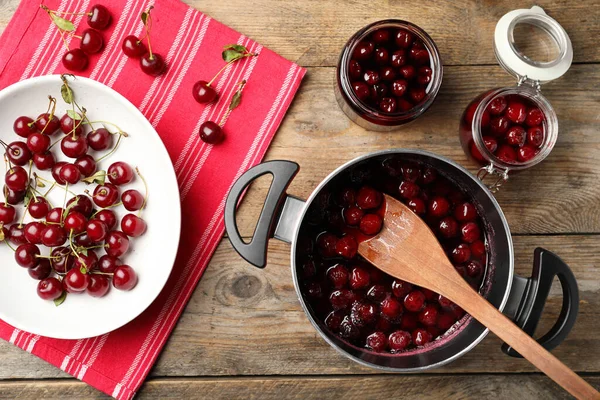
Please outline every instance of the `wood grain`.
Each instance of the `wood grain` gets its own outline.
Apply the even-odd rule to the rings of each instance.
[[[546,377],[535,375],[490,375],[483,374],[471,376],[459,375],[441,376],[407,375],[361,377],[304,377],[214,378],[155,379],[148,380],[141,388],[138,399],[204,399],[223,400],[246,399],[277,400],[283,399],[358,400],[392,398],[434,400],[443,398],[448,400],[471,398],[476,394],[478,398],[492,398],[500,400],[513,400],[516,393],[523,398],[541,398],[550,400],[569,399],[568,395]],[[65,400],[87,398],[106,399],[110,398],[83,383],[71,379],[61,380],[0,382],[0,399],[11,399],[18,398],[22,400],[57,399]],[[596,387],[600,387],[600,377],[589,377],[588,380]]]
[[[237,254],[232,251],[228,241],[223,241],[220,246],[151,374],[156,376],[279,375],[357,374],[373,374],[375,370],[364,368],[340,355],[327,344],[312,327],[301,308],[293,286],[289,264],[289,246],[278,241],[271,241],[268,265],[263,271],[242,262]],[[598,251],[598,236],[542,236],[515,237],[516,272],[524,276],[530,276],[534,247],[541,246],[556,252],[572,269],[578,279],[581,301],[578,321],[566,341],[552,352],[571,368],[580,372],[600,372],[600,334],[597,323],[600,318],[600,255]],[[473,350],[448,366],[431,371],[437,373],[519,372],[536,371],[527,361],[506,356],[500,350],[501,341],[491,334]],[[67,376],[63,372],[5,342],[0,342],[0,379],[45,377],[52,378]],[[561,305],[560,288],[554,285],[538,331],[544,334],[556,319]]]

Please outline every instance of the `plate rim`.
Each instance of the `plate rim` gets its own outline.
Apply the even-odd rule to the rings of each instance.
[[[155,135],[158,140],[161,149],[169,160],[168,167],[165,167],[165,173],[171,177],[167,181],[173,182],[175,190],[177,203],[177,210],[176,233],[171,236],[176,236],[176,249],[171,256],[172,260],[169,263],[169,273],[165,275],[165,279],[160,285],[160,289],[139,312],[126,321],[108,329],[99,329],[84,335],[63,335],[49,334],[30,327],[19,326],[19,322],[14,320],[10,317],[6,318],[6,315],[0,307],[0,319],[15,328],[33,334],[54,339],[73,340],[89,339],[113,332],[128,324],[137,318],[142,314],[153,304],[164,289],[173,272],[181,241],[182,214],[181,199],[177,177],[172,160],[166,147],[162,139],[154,127],[141,111],[130,101],[124,96],[110,87],[93,79],[81,76],[71,74],[75,79],[102,91],[108,92],[108,94],[121,100],[127,109],[128,113],[136,114],[140,117],[143,124]],[[10,96],[14,92],[18,91],[40,82],[46,83],[56,81],[58,85],[61,81],[61,74],[53,74],[30,78],[14,83],[0,90],[0,99]]]

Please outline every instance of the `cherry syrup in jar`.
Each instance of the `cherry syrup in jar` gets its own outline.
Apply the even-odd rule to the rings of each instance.
[[[433,346],[437,339],[450,336],[467,318],[464,311],[449,300],[432,291],[392,277],[372,265],[357,253],[359,241],[377,234],[382,229],[384,209],[383,197],[385,193],[400,200],[425,221],[435,234],[456,269],[474,289],[484,291],[486,278],[488,254],[485,226],[475,206],[456,184],[428,165],[403,161],[401,157],[391,156],[383,161],[369,161],[349,169],[346,176],[321,191],[310,206],[298,240],[298,275],[302,294],[316,319],[332,334],[355,346],[379,353],[401,354],[425,346]]]
[[[406,21],[394,20],[386,20],[371,24],[358,32],[348,41],[341,54],[337,70],[336,97],[343,111],[357,124],[371,130],[392,130],[415,119],[427,110],[433,102],[440,88],[442,77],[442,65],[438,50],[434,42],[422,29]]]

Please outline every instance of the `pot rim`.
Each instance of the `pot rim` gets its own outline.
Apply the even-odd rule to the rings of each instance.
[[[329,174],[321,181],[306,200],[301,214],[298,220],[299,222],[295,228],[290,250],[290,263],[295,290],[302,308],[312,325],[327,343],[337,351],[348,358],[364,366],[390,372],[415,373],[439,367],[449,363],[459,358],[471,350],[484,339],[489,332],[488,327],[466,347],[455,354],[439,362],[421,367],[409,368],[394,368],[371,363],[357,357],[343,350],[323,331],[309,310],[302,295],[296,272],[296,260],[295,256],[298,236],[307,211],[310,205],[322,188],[341,172],[352,165],[370,158],[388,154],[404,154],[421,155],[434,158],[450,164],[462,172],[476,183],[488,196],[497,210],[507,234],[507,239],[509,250],[509,268],[506,289],[498,310],[502,312],[510,296],[514,273],[514,251],[512,237],[506,218],[499,204],[489,189],[467,169],[446,157],[425,150],[397,148],[398,149],[389,149],[372,152],[362,155],[344,163]]]

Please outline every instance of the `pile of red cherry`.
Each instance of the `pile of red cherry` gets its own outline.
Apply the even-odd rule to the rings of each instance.
[[[8,164],[3,191],[5,198],[0,204],[0,241],[4,240],[14,251],[17,264],[27,269],[31,277],[40,281],[36,290],[42,299],[53,300],[60,305],[67,294],[85,292],[94,297],[102,297],[110,290],[110,283],[119,290],[131,290],[137,283],[137,276],[132,267],[122,263],[121,258],[129,251],[131,238],[140,237],[146,230],[146,223],[140,216],[148,198],[133,188],[120,193],[120,188],[132,182],[135,176],[134,170],[126,162],[115,162],[105,171],[97,171],[97,161],[87,150],[101,151],[111,149],[113,143],[112,135],[125,132],[111,133],[105,127],[86,131],[97,122],[89,121],[83,112],[76,120],[70,117],[75,113],[70,110],[59,121],[52,106],[48,112],[41,114],[35,119],[25,116],[18,117],[13,124],[14,132],[27,141],[18,140],[8,144],[2,142]],[[53,143],[61,143],[61,153],[72,162],[56,161],[51,149],[51,138],[60,131],[65,136]],[[88,190],[83,194],[74,194],[68,187],[81,181],[97,184],[90,198]],[[58,188],[63,189],[65,202],[61,207],[51,204],[47,197],[49,192]],[[130,212],[119,221],[113,209],[121,205]],[[35,172],[33,166],[42,171],[51,171],[53,180],[43,178]],[[41,254],[44,247],[48,248],[48,254]],[[116,146],[102,159],[116,150]],[[24,222],[28,213],[30,222]],[[98,254],[101,249],[106,254]],[[19,204],[23,209],[17,211]]]
[[[140,58],[140,69],[146,74],[152,76],[159,76],[166,72],[167,66],[163,57],[159,54],[152,51],[150,39],[151,21],[151,12],[154,6],[150,6],[147,11],[142,12],[141,18],[145,28],[145,33],[144,38],[141,39],[134,35],[130,35],[125,38],[122,44],[122,50],[124,54],[131,58]],[[143,39],[147,39],[148,47],[143,43]]]
[[[354,92],[359,99],[369,106],[385,113],[406,112],[424,101],[427,93],[427,87],[432,79],[432,71],[429,51],[421,40],[405,29],[394,30],[383,28],[371,33],[368,38],[358,43],[353,50],[352,57],[347,68]]]
[[[530,100],[525,97],[517,95],[497,96],[488,104],[482,115],[480,122],[483,142],[487,149],[499,159],[510,164],[525,163],[537,155],[544,142],[544,125],[545,117],[543,112]],[[465,128],[470,132],[475,113],[480,101],[476,100],[468,106],[463,117]],[[484,164],[485,160],[473,141],[470,146],[470,154],[478,161]]]
[[[380,162],[360,166],[319,194],[308,211],[307,220],[300,233],[298,248],[299,274],[304,296],[317,318],[321,320],[329,331],[352,344],[378,352],[398,353],[418,346],[422,346],[441,336],[466,315],[463,310],[442,296],[431,291],[391,277],[373,266],[357,254],[358,242],[364,238],[379,232],[382,226],[382,191],[397,198],[426,221],[436,235],[458,272],[477,290],[481,288],[487,263],[487,249],[481,229],[483,225],[475,207],[458,187],[431,167],[408,162],[393,157]]]
[[[74,35],[75,28],[72,22],[60,16],[59,14],[68,15],[82,15],[77,13],[61,12],[50,10],[43,5],[39,6],[46,11],[54,23],[56,24],[60,34],[64,37],[64,33],[70,34],[80,39],[80,44],[79,48],[69,49],[67,46],[67,52],[63,55],[62,62],[66,69],[73,71],[83,71],[89,66],[89,55],[97,54],[104,49],[104,39],[100,31],[107,29],[110,25],[112,21],[112,17],[107,8],[102,5],[96,4],[89,11],[82,14],[87,16],[87,23],[90,28],[84,30],[80,36]]]

